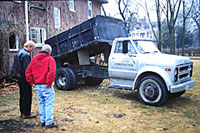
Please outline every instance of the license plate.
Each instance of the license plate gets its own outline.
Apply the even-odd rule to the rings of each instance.
[[[189,89],[189,85],[186,85],[185,88],[185,90],[188,90]]]

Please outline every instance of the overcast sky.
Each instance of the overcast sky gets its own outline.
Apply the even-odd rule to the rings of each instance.
[[[115,1],[116,0],[108,0],[108,3],[107,4],[103,4],[103,6],[105,10],[107,15],[110,16],[108,15],[115,17],[122,19],[121,18],[119,14],[118,7]],[[138,9],[139,14],[138,12],[139,19],[140,18],[144,18],[145,15],[146,17],[146,13],[145,13],[143,8],[139,6]],[[156,21],[156,15],[155,11],[151,11],[150,14],[153,21]],[[152,1],[150,0],[147,1],[148,2],[148,6],[151,8],[152,8],[154,3],[149,1]],[[145,1],[146,0],[140,0],[141,3],[144,3]],[[134,8],[134,5],[133,6]]]
[[[108,3],[107,4],[103,4],[103,6],[108,16],[110,15],[113,16],[117,13],[118,13],[118,10],[117,5],[115,1],[116,0],[108,0]]]

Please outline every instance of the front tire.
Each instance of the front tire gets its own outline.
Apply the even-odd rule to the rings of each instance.
[[[68,68],[59,68],[56,73],[55,84],[57,88],[57,89],[64,90],[69,90],[73,89],[76,85],[77,83],[77,79],[75,74],[72,69]]]
[[[142,103],[149,105],[156,106],[160,106],[164,104],[168,98],[168,92],[166,87],[163,81],[157,76],[144,76],[139,82],[138,90],[137,91],[139,99]]]

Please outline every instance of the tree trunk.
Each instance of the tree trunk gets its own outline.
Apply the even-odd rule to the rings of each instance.
[[[160,6],[160,0],[155,0],[156,3],[157,1],[156,6],[157,16],[158,30],[158,48],[161,52],[162,45],[161,38],[162,40],[161,35],[161,31],[162,33],[161,28],[161,19]]]
[[[200,47],[200,26],[198,29],[199,32],[198,33],[199,47]]]
[[[175,27],[173,27],[172,34],[172,50],[173,48],[172,54],[175,54]]]
[[[170,42],[170,52],[171,54],[175,54],[175,25],[178,15],[180,9],[181,1],[182,0],[177,0],[178,3],[175,2],[170,0],[166,0],[167,5],[166,12],[166,16],[169,30]]]
[[[186,22],[185,13],[185,1],[183,1],[183,34],[182,47],[182,56],[184,56],[184,52],[185,42],[185,20]]]
[[[171,54],[175,54],[175,29],[174,25],[170,25],[169,23],[168,27],[169,31],[170,43],[170,52]]]

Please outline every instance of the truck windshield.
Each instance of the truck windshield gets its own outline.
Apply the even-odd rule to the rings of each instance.
[[[138,41],[134,40],[134,42],[136,46],[139,50],[141,53],[155,53],[160,52],[156,46],[155,45],[153,41],[140,41],[136,40]]]

